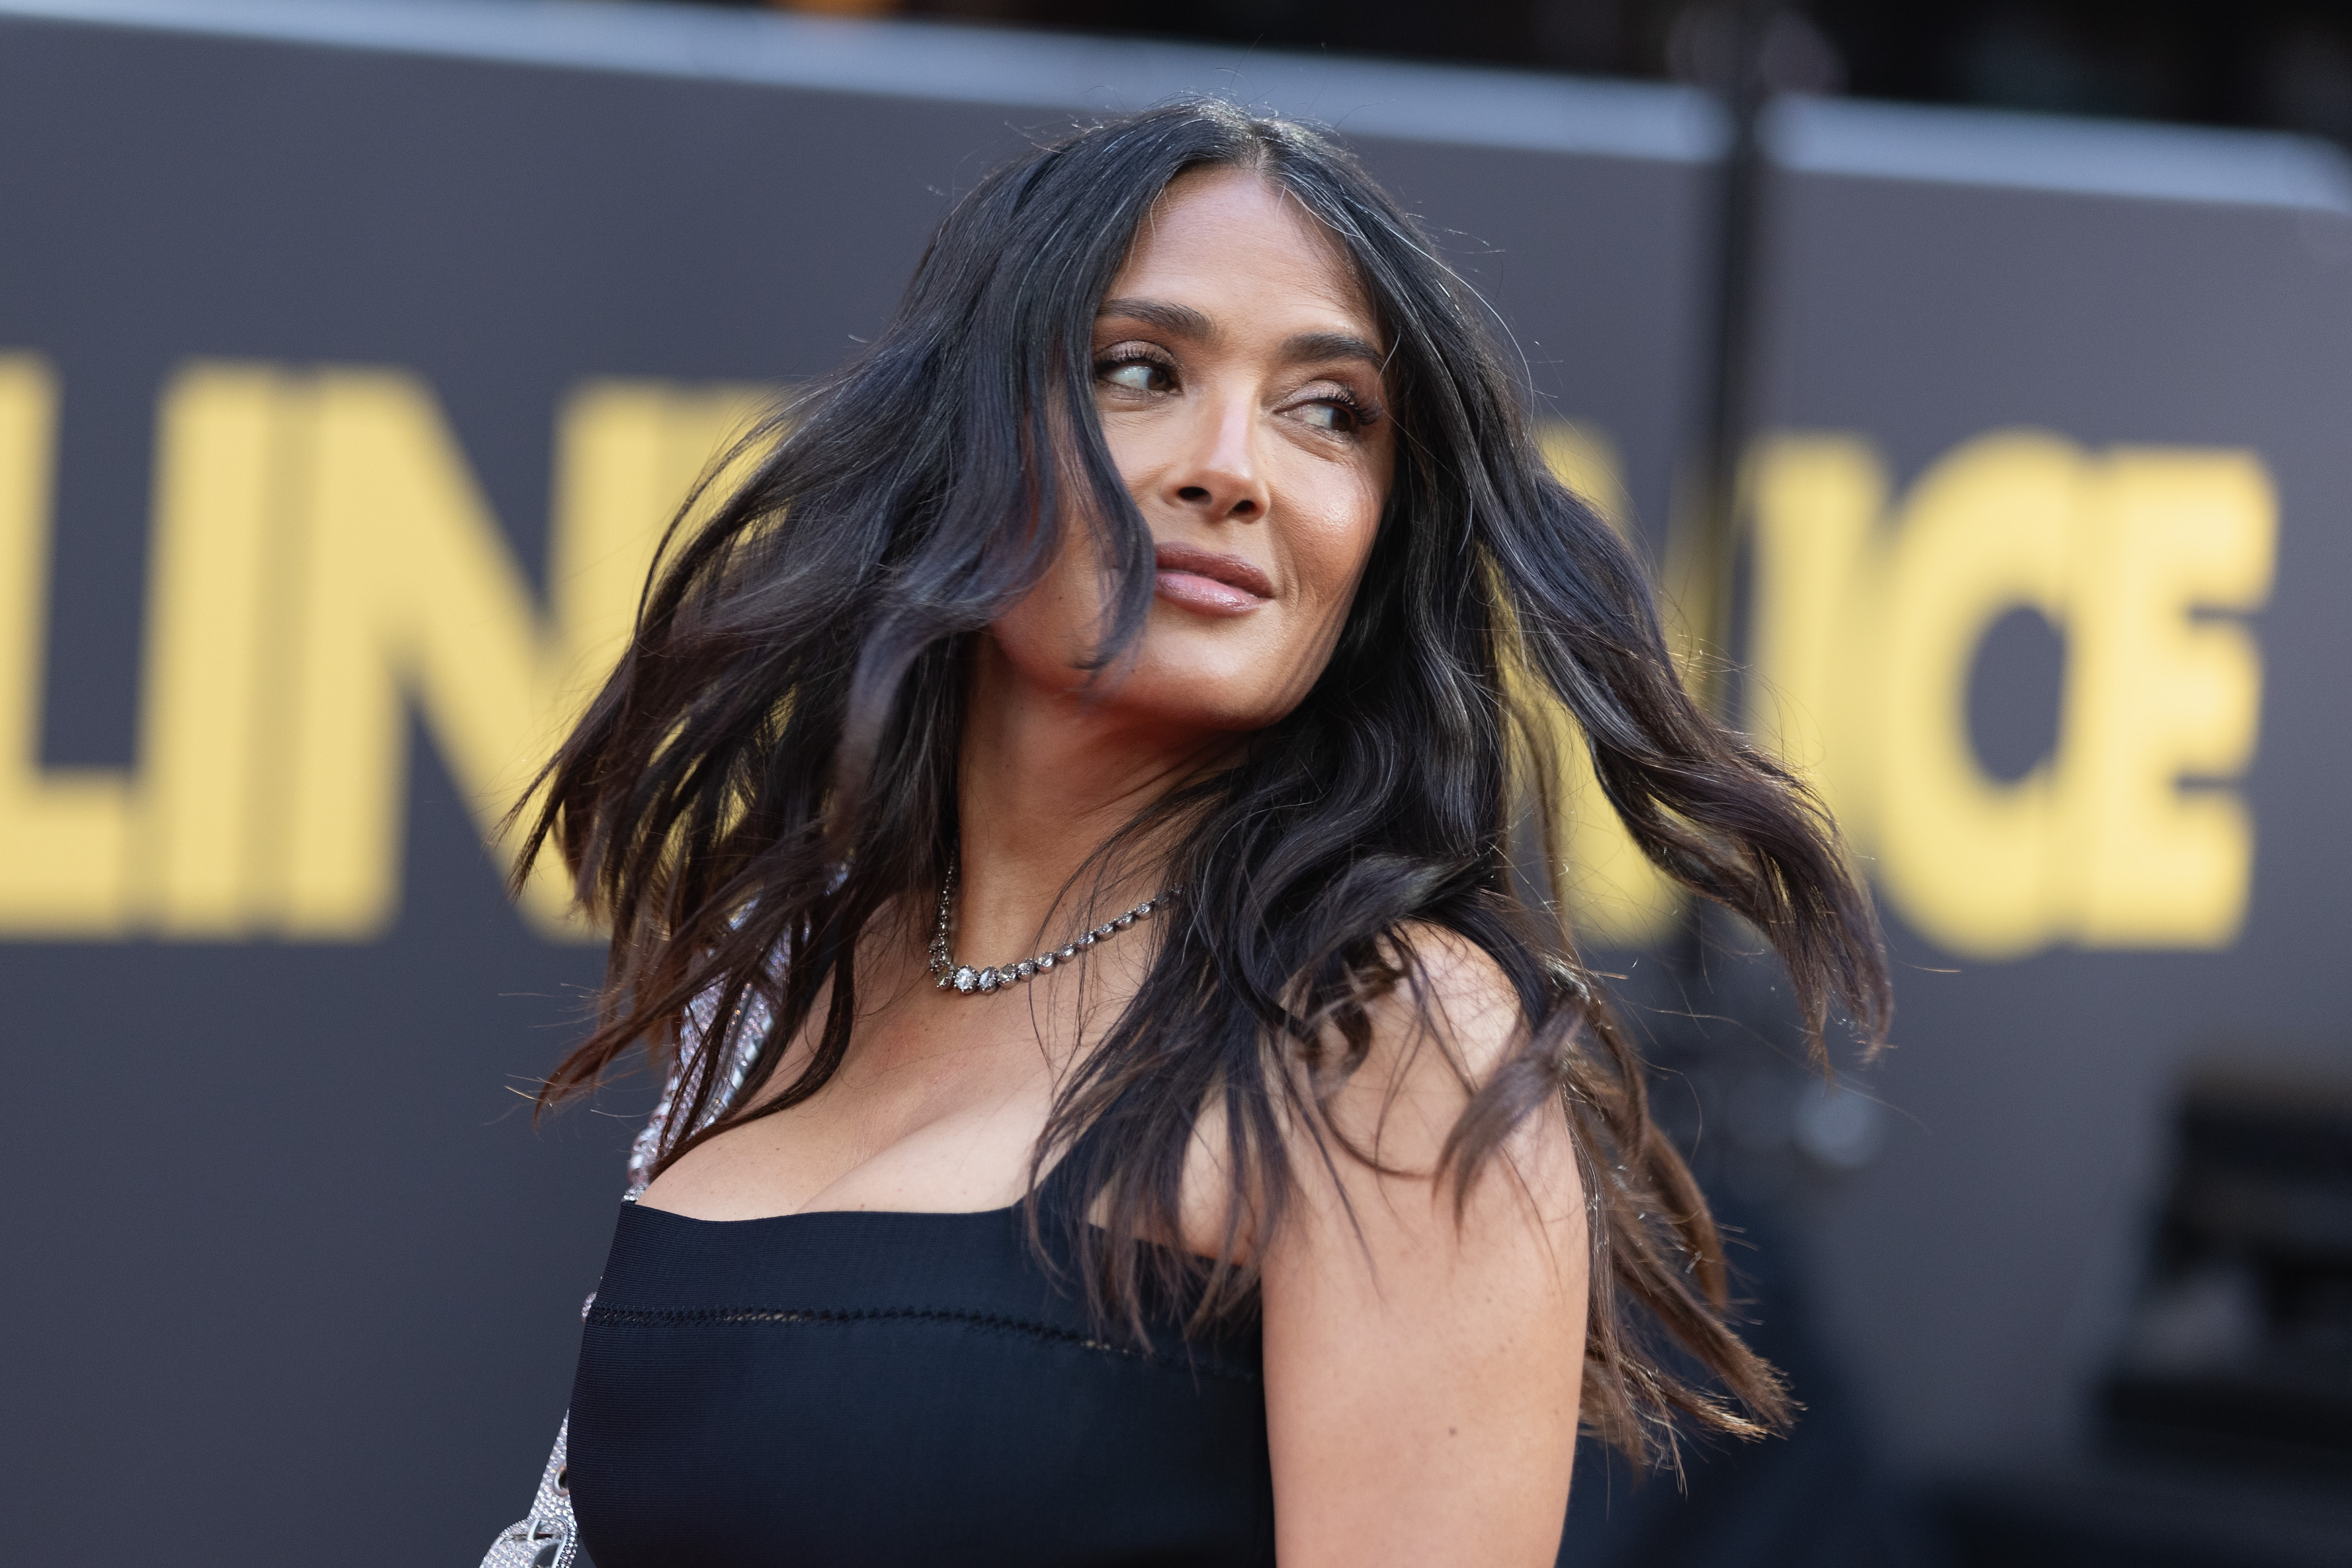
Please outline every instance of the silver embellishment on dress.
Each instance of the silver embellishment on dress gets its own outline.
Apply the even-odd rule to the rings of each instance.
[[[634,1142],[628,1162],[625,1201],[635,1202],[651,1181],[654,1169],[670,1145],[670,1124],[688,1072],[715,1032],[731,1037],[732,1048],[728,1062],[689,1134],[712,1124],[730,1108],[747,1080],[772,1024],[772,1015],[765,998],[756,989],[747,993],[739,1004],[728,1031],[715,1030],[720,989],[714,985],[689,1004],[679,1052],[648,1122]],[[781,972],[781,958],[771,967],[773,972]]]
[[[645,1191],[660,1159],[687,1075],[716,1032],[732,1044],[729,1058],[692,1131],[699,1131],[725,1113],[740,1094],[773,1023],[765,998],[755,988],[746,994],[723,1030],[717,1030],[719,988],[714,986],[689,1004],[679,1051],[646,1126],[634,1141],[627,1164],[624,1202],[635,1203]],[[529,1514],[495,1539],[480,1568],[572,1568],[577,1553],[576,1525],[568,1488],[568,1417],[566,1414]],[[772,975],[781,975],[784,957],[780,952],[771,963]],[[583,1322],[596,1301],[593,1292],[582,1305]],[[845,867],[836,871],[833,886],[845,879]]]
[[[576,1525],[568,1488],[568,1416],[561,1428],[529,1515],[498,1535],[482,1561],[481,1568],[572,1568],[577,1552]]]

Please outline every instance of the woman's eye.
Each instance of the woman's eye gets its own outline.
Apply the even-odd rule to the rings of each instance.
[[[1165,367],[1148,361],[1129,361],[1109,366],[1101,372],[1101,379],[1108,385],[1133,392],[1160,392],[1172,390],[1172,378]]]
[[[1350,433],[1357,429],[1360,422],[1355,410],[1342,402],[1326,400],[1307,404],[1301,412],[1304,419],[1311,427],[1333,433]]]

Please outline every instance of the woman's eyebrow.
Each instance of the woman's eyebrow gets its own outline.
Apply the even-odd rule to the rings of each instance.
[[[1118,318],[1139,322],[1172,336],[1206,343],[1218,335],[1212,319],[1197,308],[1173,302],[1140,298],[1122,298],[1104,300],[1097,319]],[[1360,336],[1343,331],[1313,331],[1296,334],[1282,342],[1279,358],[1290,363],[1354,359],[1379,370],[1384,370],[1387,357],[1373,344]]]
[[[1344,332],[1318,331],[1297,334],[1286,340],[1281,347],[1281,356],[1286,362],[1323,361],[1336,360],[1354,360],[1363,361],[1377,370],[1384,370],[1388,359],[1372,343],[1359,336]]]
[[[1097,312],[1097,319],[1117,316],[1141,322],[1171,335],[1199,340],[1207,340],[1214,336],[1214,325],[1205,314],[1189,306],[1148,298],[1128,298],[1105,300]]]

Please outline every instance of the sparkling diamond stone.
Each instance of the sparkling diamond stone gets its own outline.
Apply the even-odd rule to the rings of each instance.
[[[978,977],[978,987],[982,993],[990,993],[996,989],[1000,983],[1000,977],[997,970],[992,967],[982,970]]]
[[[1059,951],[1058,957],[1065,960],[1073,959],[1077,950],[1077,944],[1067,945]]]
[[[1147,901],[1133,911],[1133,915],[1138,918],[1148,917],[1152,912],[1154,905],[1152,902]]]
[[[1057,960],[1055,954],[1048,953],[1039,956],[1035,961],[1036,967],[1040,970],[1051,970],[1055,965]]]
[[[1033,977],[1038,971],[1039,966],[1037,962],[1031,960],[1024,960],[1017,967],[1018,977],[1024,981]]]
[[[974,990],[979,983],[979,975],[971,966],[958,967],[953,977],[954,987],[961,993],[968,994]]]
[[[1094,932],[1090,931],[1077,938],[1075,946],[1081,948],[1089,947],[1097,943],[1097,937]]]
[[[1132,912],[1119,916],[1112,923],[1118,929],[1124,930],[1131,927],[1137,916]]]
[[[1098,938],[1106,938],[1114,934],[1116,929],[1115,925],[1109,922],[1095,928],[1094,935]]]

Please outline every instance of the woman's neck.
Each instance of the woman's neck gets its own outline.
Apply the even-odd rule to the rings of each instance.
[[[1114,695],[1046,691],[1019,675],[983,634],[973,671],[960,768],[961,870],[956,951],[984,962],[1064,942],[1079,928],[1160,891],[1167,850],[1149,840],[1092,866],[1088,861],[1116,831],[1168,792],[1228,758],[1237,738],[1224,732],[1181,729],[1148,723],[1121,709]]]

